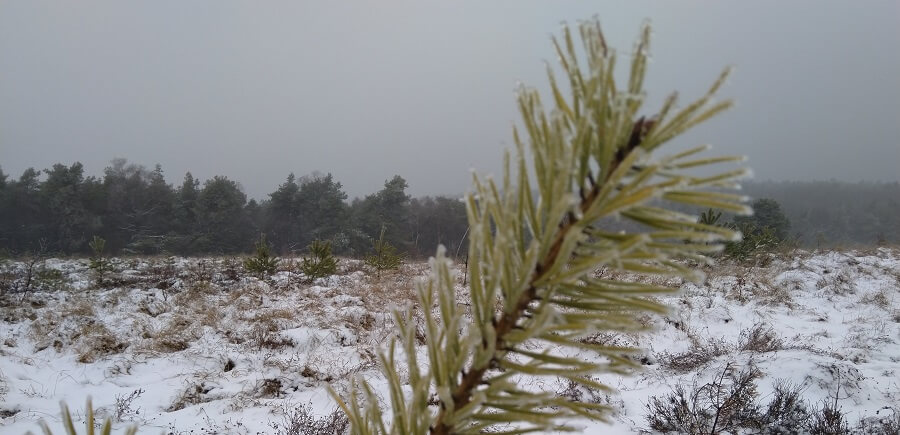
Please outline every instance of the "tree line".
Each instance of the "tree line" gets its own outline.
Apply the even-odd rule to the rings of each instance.
[[[900,182],[865,182],[853,183],[831,180],[827,181],[753,182],[742,185],[745,193],[754,198],[767,198],[777,201],[790,223],[789,238],[794,240],[801,246],[813,248],[848,247],[859,245],[867,246],[900,244]]]
[[[89,242],[94,235],[106,239],[106,252],[116,255],[186,255],[233,254],[251,251],[259,235],[265,235],[275,252],[284,255],[303,252],[313,240],[330,241],[335,254],[353,256],[367,255],[384,229],[384,239],[408,255],[416,258],[432,255],[438,244],[443,244],[452,252],[462,251],[467,225],[465,206],[461,199],[444,196],[413,198],[406,192],[409,184],[400,176],[394,176],[377,192],[348,202],[341,184],[330,174],[315,173],[297,178],[293,173],[263,200],[248,199],[238,183],[225,176],[216,176],[202,182],[187,172],[179,186],[167,182],[160,164],[151,169],[116,158],[99,177],[85,175],[83,165],[77,162],[69,166],[59,163],[41,171],[29,167],[17,180],[0,171],[0,250],[9,255],[41,252],[58,255],[82,255],[90,252]]]
[[[381,190],[350,202],[341,185],[331,174],[314,173],[297,178],[293,173],[262,201],[248,198],[237,182],[221,175],[202,182],[187,172],[178,186],[168,183],[159,164],[152,169],[117,158],[98,177],[85,175],[82,163],[56,164],[42,172],[29,167],[16,179],[0,171],[0,251],[9,255],[39,252],[66,255],[89,254],[88,243],[94,235],[104,238],[109,254],[180,255],[236,254],[252,251],[255,241],[263,234],[279,255],[302,253],[313,240],[330,241],[335,254],[359,257],[368,254],[384,229],[384,240],[412,258],[432,256],[438,243],[447,246],[449,254],[465,253],[467,222],[465,205],[459,198],[443,196],[413,198],[407,193],[408,183],[399,175],[387,180]],[[768,198],[777,201],[790,223],[789,237],[804,247],[829,247],[839,245],[900,244],[900,183],[852,183],[829,181],[825,182],[746,182],[743,190],[753,198]]]

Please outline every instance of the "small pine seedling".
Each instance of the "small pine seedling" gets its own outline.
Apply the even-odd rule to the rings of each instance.
[[[261,235],[259,239],[255,244],[255,256],[244,259],[244,265],[245,269],[256,276],[261,279],[276,272],[280,259],[272,255],[270,247],[265,238],[265,235]]]
[[[315,240],[307,247],[311,256],[303,258],[300,267],[300,271],[305,275],[308,282],[311,282],[316,279],[332,275],[337,272],[337,261],[331,251],[331,242]]]
[[[106,241],[101,237],[94,235],[92,239],[89,243],[92,253],[90,260],[89,267],[94,273],[97,286],[99,287],[103,285],[105,277],[109,270],[110,266],[109,260],[105,257],[104,253]]]
[[[385,228],[383,226],[378,240],[374,241],[373,248],[374,251],[372,255],[366,256],[364,260],[366,265],[371,267],[376,270],[376,274],[380,276],[380,273],[385,270],[397,270],[402,263],[403,259],[402,255],[397,252],[396,248],[384,239]]]
[[[722,215],[722,211],[716,212],[714,209],[710,208],[706,211],[701,213],[699,217],[698,223],[711,226],[718,225],[718,222]]]

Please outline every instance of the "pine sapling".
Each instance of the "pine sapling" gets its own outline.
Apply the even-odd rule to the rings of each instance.
[[[89,260],[89,267],[94,273],[96,285],[101,288],[104,284],[106,276],[110,268],[110,262],[108,258],[106,258],[104,253],[106,241],[101,237],[94,235],[92,239],[89,243],[89,247],[91,248],[92,254]]]
[[[721,211],[716,212],[714,209],[710,208],[706,211],[702,212],[699,217],[698,222],[705,225],[717,225],[719,220],[722,215]]]
[[[302,258],[300,267],[300,271],[305,275],[308,282],[311,282],[318,278],[326,277],[335,274],[337,270],[337,260],[333,255],[331,249],[331,243],[319,240],[315,240],[307,247],[311,256]]]
[[[379,238],[373,244],[373,254],[366,256],[364,260],[365,264],[375,270],[380,277],[381,271],[398,269],[402,263],[403,259],[402,255],[397,252],[396,248],[384,239],[385,229],[383,225]]]
[[[264,233],[255,244],[255,256],[244,259],[244,268],[257,277],[261,279],[273,274],[277,271],[277,267],[280,261],[276,256],[272,255],[270,246],[266,241]]]

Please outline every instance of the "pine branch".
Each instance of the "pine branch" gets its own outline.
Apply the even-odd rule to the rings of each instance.
[[[728,75],[725,71],[702,98],[671,115],[677,100],[673,94],[654,116],[638,116],[644,97],[642,89],[649,43],[649,27],[644,28],[632,58],[627,88],[619,91],[614,80],[615,52],[607,48],[598,23],[587,23],[579,27],[587,66],[582,70],[569,29],[554,44],[569,82],[570,98],[565,98],[551,70],[547,70],[556,107],[547,114],[535,90],[523,89],[518,99],[526,141],[516,128],[512,132],[517,147],[514,185],[509,153],[506,157],[502,184],[474,177],[475,192],[467,197],[469,232],[470,314],[458,312],[459,298],[442,248],[432,262],[432,276],[417,287],[425,322],[427,364],[418,362],[415,325],[408,313],[395,313],[400,340],[392,341],[380,362],[390,390],[391,418],[387,424],[372,388],[364,381],[351,393],[349,405],[334,395],[349,416],[354,434],[475,433],[510,423],[513,433],[567,428],[561,419],[583,417],[604,420],[610,411],[604,406],[557,398],[551,392],[523,390],[517,380],[537,376],[557,376],[588,388],[609,389],[589,376],[596,373],[629,374],[637,366],[625,356],[634,349],[590,344],[580,339],[593,332],[642,329],[636,315],[643,312],[663,312],[667,309],[645,296],[673,291],[663,287],[593,277],[594,271],[604,266],[623,271],[698,279],[699,274],[680,260],[707,261],[705,255],[721,249],[721,241],[738,237],[732,230],[697,222],[697,217],[650,204],[656,200],[746,213],[744,197],[702,189],[731,186],[745,171],[739,168],[711,176],[697,176],[688,171],[698,167],[741,160],[732,157],[696,158],[706,147],[699,147],[657,160],[650,158],[654,150],[672,138],[730,106],[730,102],[714,103],[710,101]],[[599,220],[616,216],[641,224],[647,230],[634,233],[609,232],[596,227]],[[407,387],[400,381],[395,352],[400,343],[409,369]],[[568,356],[567,350],[593,352],[596,357]]]
[[[506,350],[503,341],[506,336],[517,324],[525,312],[528,306],[538,299],[536,282],[543,278],[551,265],[555,263],[560,252],[566,236],[580,221],[570,212],[563,221],[559,223],[553,244],[546,257],[536,265],[526,291],[520,297],[511,313],[504,313],[496,323],[496,331],[495,348]],[[481,383],[484,375],[488,368],[497,366],[500,355],[494,357],[488,365],[464,373],[461,382],[453,394],[454,409],[460,409],[469,403],[472,389]],[[634,125],[630,138],[626,146],[620,149],[611,165],[611,172],[615,171],[628,154],[634,151],[640,144],[647,130],[652,127],[654,121],[646,121],[642,116]],[[582,195],[582,199],[578,206],[582,214],[590,209],[600,192],[599,187],[593,180],[589,180],[590,192],[586,195]],[[450,433],[452,427],[444,423],[447,408],[442,408],[429,432],[433,435],[445,435]]]

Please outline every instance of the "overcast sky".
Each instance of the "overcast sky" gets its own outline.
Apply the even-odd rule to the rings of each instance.
[[[736,99],[736,108],[681,138],[681,145],[712,143],[718,152],[748,154],[757,179],[792,180],[824,179],[897,181],[900,168],[900,1],[616,1],[284,1],[70,1],[0,0],[0,168],[15,178],[29,165],[41,169],[56,163],[83,162],[88,173],[99,175],[112,158],[123,157],[149,167],[160,162],[170,183],[179,184],[186,170],[203,180],[221,173],[241,183],[249,196],[262,199],[290,173],[332,172],[352,197],[374,192],[395,173],[407,178],[413,195],[465,192],[470,182],[469,169],[497,173],[503,148],[510,146],[510,127],[516,119],[514,91],[517,82],[545,87],[544,60],[554,59],[549,39],[564,23],[598,16],[612,46],[629,51],[645,18],[654,23],[653,58],[647,82],[653,103],[675,89],[685,98],[699,95],[727,64],[737,68],[722,94]]]

